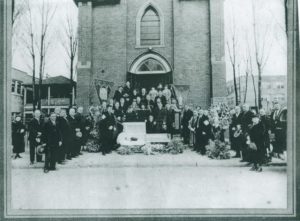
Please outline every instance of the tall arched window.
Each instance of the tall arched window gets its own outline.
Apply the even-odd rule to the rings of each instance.
[[[141,19],[140,28],[140,45],[143,46],[159,45],[161,44],[161,40],[160,35],[161,37],[160,28],[160,18],[157,11],[151,6],[148,6],[145,11]]]

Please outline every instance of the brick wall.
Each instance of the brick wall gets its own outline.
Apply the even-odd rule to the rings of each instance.
[[[133,61],[140,55],[147,52],[149,48],[136,48],[136,19],[139,9],[149,2],[149,0],[127,0],[127,32],[127,69],[128,71]],[[161,9],[164,19],[164,47],[153,47],[153,51],[158,53],[166,59],[171,66],[173,66],[172,52],[173,48],[173,41],[172,18],[172,0],[153,0],[154,7],[157,6]]]
[[[114,82],[116,87],[120,84],[124,84],[125,79],[126,75],[126,4],[125,0],[121,0],[119,4],[115,4],[107,5],[97,6],[93,8],[93,45],[92,50],[93,60],[92,65],[93,77],[96,78]]]
[[[208,1],[186,1],[174,0],[174,42],[175,46],[174,57],[174,84],[185,84],[190,85],[190,91],[187,102],[191,102],[206,107],[210,102],[210,54],[209,23],[209,6]]]
[[[211,103],[212,91],[214,96],[218,96],[226,94],[225,76],[224,49],[224,40],[219,40],[224,36],[221,32],[223,31],[223,18],[211,20],[213,16],[218,16],[222,7],[221,0],[214,0],[214,3],[209,3],[209,0],[203,0],[199,1],[193,0],[188,1],[178,0],[152,0],[154,6],[158,5],[164,16],[164,45],[161,47],[153,47],[153,51],[158,53],[166,59],[173,70],[173,84],[190,85],[190,91],[187,102],[191,102],[206,107]],[[126,78],[126,74],[133,62],[138,56],[147,52],[149,48],[142,48],[136,47],[136,17],[140,8],[149,2],[148,0],[120,0],[120,3],[97,5],[92,8],[89,4],[79,6],[79,52],[77,98],[77,103],[81,105],[87,105],[89,102],[87,98],[90,97],[93,103],[98,103],[97,93],[93,84],[93,79],[102,79],[115,82],[115,86],[125,83]],[[218,42],[220,43],[214,46],[210,39],[211,35],[214,43]],[[211,61],[211,52],[213,56]],[[209,8],[213,5],[213,9]],[[215,88],[211,88],[212,84]]]
[[[212,68],[211,72],[212,80],[212,97],[226,97],[226,70],[225,59],[224,36],[224,0],[209,0],[210,16],[210,22],[211,44],[211,60]]]

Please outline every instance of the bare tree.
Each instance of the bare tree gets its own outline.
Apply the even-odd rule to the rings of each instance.
[[[32,9],[30,5],[29,0],[26,1],[26,6],[28,13],[27,19],[26,21],[27,24],[25,28],[25,34],[27,34],[29,38],[30,39],[25,38],[28,37],[22,38],[24,44],[31,58],[31,62],[32,62],[31,66],[32,74],[32,80],[33,100],[32,105],[33,103],[33,111],[35,111],[36,107],[36,80],[35,82],[36,76],[36,57],[37,51],[36,53],[35,35],[33,25],[33,19]]]
[[[41,107],[41,103],[42,83],[42,79],[43,79],[46,62],[46,54],[50,45],[51,41],[48,37],[47,39],[48,35],[49,26],[55,14],[56,10],[56,6],[53,6],[53,3],[47,2],[44,1],[46,0],[42,0],[42,4],[39,8],[39,12],[41,20],[41,26],[39,40],[40,41],[39,48],[39,80],[38,101],[38,106],[39,110]]]
[[[36,109],[36,103],[39,110],[41,107],[41,101],[42,81],[44,74],[46,63],[46,55],[50,45],[51,41],[49,35],[49,26],[55,14],[56,10],[56,6],[52,3],[48,1],[44,0],[38,2],[38,4],[32,0],[26,0],[26,9],[28,12],[26,17],[24,34],[23,38],[23,42],[32,62],[31,61],[32,76],[33,98],[33,109]],[[37,72],[39,77],[38,84],[38,89],[36,86],[36,78]]]
[[[253,68],[253,63],[252,59],[251,50],[250,48],[248,36],[246,36],[247,42],[246,59],[246,66],[245,70],[246,74],[246,81],[247,81],[246,85],[248,85],[248,78],[249,74],[250,74],[252,81],[254,93],[255,105],[257,108],[257,95],[256,86]],[[246,98],[247,88],[245,91],[244,103],[246,102]]]
[[[236,30],[236,26],[235,19],[232,11],[232,23],[230,35],[229,39],[227,39],[226,43],[231,64],[233,73],[233,78],[235,94],[235,102],[237,106],[239,103],[237,87],[236,75],[237,73],[237,52],[238,42]]]
[[[250,71],[249,64],[249,60],[250,59],[246,58],[245,67],[246,65],[245,70],[245,87],[243,103],[246,103],[247,96],[248,84],[248,79]]]
[[[18,42],[20,35],[19,27],[23,16],[27,11],[26,5],[24,0],[12,0],[12,56],[14,56],[15,52],[17,49],[19,45],[19,40]]]
[[[63,26],[64,32],[64,36],[60,39],[65,39],[61,41],[62,45],[63,46],[68,57],[68,59],[67,63],[70,73],[71,87],[73,91],[74,85],[75,87],[74,77],[76,69],[75,66],[75,62],[77,54],[78,43],[78,39],[76,27],[71,15],[68,13],[66,16],[65,25]],[[71,94],[70,105],[74,104],[73,103],[73,98]]]
[[[268,60],[270,54],[271,48],[272,42],[271,44],[269,37],[268,39],[270,32],[270,25],[267,25],[260,29],[258,29],[257,9],[257,3],[252,0],[252,12],[253,24],[252,22],[253,30],[254,47],[255,53],[255,58],[258,74],[258,108],[262,108],[262,97],[261,90],[262,78],[263,70]]]
[[[26,10],[26,5],[24,1],[22,0],[12,0],[12,20],[13,32],[14,34],[15,27],[19,20],[25,12]]]

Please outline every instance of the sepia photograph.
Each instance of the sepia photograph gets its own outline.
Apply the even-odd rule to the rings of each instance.
[[[299,168],[299,151],[296,146],[299,136],[296,115],[299,108],[296,96],[299,84],[299,0],[0,0],[1,46],[1,130],[1,165],[3,208],[3,219],[52,218],[88,218],[181,217],[219,217],[270,218],[299,218],[299,211],[296,204],[299,190],[297,173]]]

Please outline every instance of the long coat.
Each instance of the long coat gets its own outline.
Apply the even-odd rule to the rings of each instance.
[[[43,125],[42,120],[39,120],[39,121],[35,118],[33,118],[29,123],[28,127],[29,131],[29,135],[28,140],[32,142],[32,141],[35,142],[36,137],[37,139],[38,133],[38,132],[42,133],[43,127]]]
[[[60,130],[59,125],[58,123],[53,124],[51,120],[50,120],[45,123],[43,133],[43,140],[47,147],[51,149],[54,148],[58,148],[59,144],[62,140],[61,134]]]
[[[252,126],[250,130],[249,129],[249,134],[251,142],[255,143],[257,150],[255,151],[254,152],[252,160],[253,162],[262,163],[264,156],[265,150],[264,139],[264,135],[265,131],[264,126],[261,121],[257,124]]]
[[[12,137],[13,153],[23,153],[25,150],[25,141],[24,143],[25,128],[24,124],[21,122],[13,122],[12,125]]]

